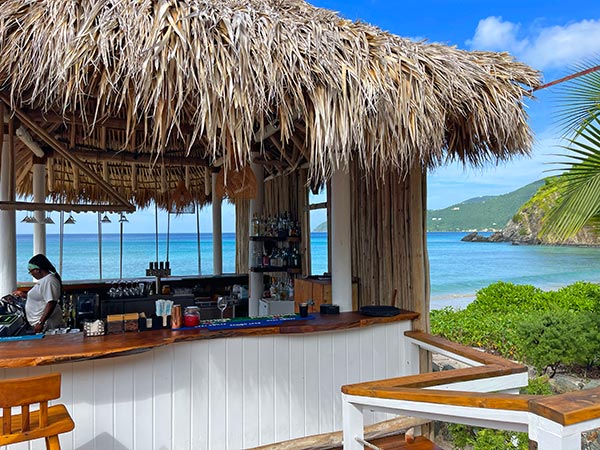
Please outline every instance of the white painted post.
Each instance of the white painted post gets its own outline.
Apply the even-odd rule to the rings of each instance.
[[[351,261],[351,226],[350,173],[337,169],[333,174],[331,181],[332,192],[331,197],[331,237],[332,297],[332,303],[340,305],[340,311],[352,311],[352,284]]]
[[[349,396],[342,394],[343,433],[343,450],[363,450],[364,446],[357,441],[355,438],[364,439],[364,419],[362,411],[362,408],[350,402]]]
[[[252,220],[255,214],[259,219],[263,213],[264,195],[264,169],[262,165],[253,163],[251,166],[257,182],[257,191],[256,198],[250,200],[249,217],[249,226],[250,234],[252,234]],[[259,312],[259,301],[264,290],[263,279],[263,274],[259,272],[249,272],[249,316],[252,317],[258,316]],[[254,258],[255,252],[259,252],[262,248],[262,243],[254,241],[249,241],[249,267],[256,265]]]
[[[45,211],[35,211],[34,216],[37,222],[33,225],[33,254],[46,254],[46,236]],[[33,201],[37,203],[45,203],[46,194],[45,187],[45,164],[36,161],[33,165]]]
[[[0,244],[0,255],[2,255],[2,264],[0,264],[0,295],[8,294],[16,289],[16,223],[15,219],[16,215],[14,210],[0,210]],[[11,162],[12,156],[8,153],[12,151],[8,143],[6,136],[2,146],[1,155],[0,182],[0,200],[5,201],[15,201],[14,188],[15,179],[14,166]]]
[[[538,450],[572,450],[581,448],[581,431],[576,427],[570,430],[559,424],[543,417],[535,417],[530,423],[530,437],[538,442]],[[531,432],[535,426],[535,432]]]
[[[222,264],[222,199],[217,193],[216,184],[217,186],[217,177],[218,173],[214,172],[212,174],[212,228],[213,250],[213,275],[220,275],[223,273]]]

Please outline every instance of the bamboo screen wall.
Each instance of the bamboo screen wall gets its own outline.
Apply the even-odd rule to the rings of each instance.
[[[234,201],[235,206],[236,218],[236,273],[241,274],[248,273],[249,267],[249,234],[250,220],[249,216],[250,206],[250,200],[246,199],[239,199]]]
[[[375,304],[390,305],[417,312],[421,314],[420,322],[416,324],[421,330],[429,330],[429,272],[426,239],[425,217],[426,201],[425,174],[419,169],[414,170],[403,180],[394,172],[383,177],[379,174],[365,174],[354,162],[351,169],[352,188],[352,276],[358,278],[359,286],[359,301],[361,305]]]

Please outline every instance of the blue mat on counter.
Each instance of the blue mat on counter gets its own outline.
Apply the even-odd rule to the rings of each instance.
[[[39,333],[41,334],[36,334],[17,336],[10,336],[0,337],[0,342],[7,341],[12,341],[31,340],[40,339],[44,337],[44,334]]]
[[[238,329],[257,327],[265,327],[279,325],[285,322],[315,319],[315,316],[310,314],[306,317],[301,317],[295,314],[296,315],[282,316],[261,317],[253,318],[223,319],[214,319],[201,322],[201,324],[195,327],[182,327],[182,329],[205,328],[209,330]]]

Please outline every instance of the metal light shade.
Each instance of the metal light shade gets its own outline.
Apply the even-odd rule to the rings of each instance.
[[[111,223],[111,221],[109,217],[108,218],[107,214],[103,214],[105,215],[101,218],[100,222],[103,223]]]
[[[70,214],[66,221],[63,223],[68,224],[75,224],[76,222],[76,221],[71,214]]]
[[[37,219],[33,216],[27,215],[21,220],[21,223],[29,223],[33,224],[38,223]]]
[[[119,222],[124,223],[129,222],[129,221],[125,215],[126,214],[122,213],[121,214],[119,221]]]
[[[54,220],[49,216],[46,216],[43,221],[44,224],[55,224]]]

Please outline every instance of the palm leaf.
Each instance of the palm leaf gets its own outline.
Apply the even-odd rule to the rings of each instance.
[[[600,133],[598,113],[585,121],[576,133],[576,137],[569,140],[569,146],[563,147],[573,153],[565,156],[566,160],[560,163],[567,166],[567,170],[559,177],[557,187],[560,193],[560,199],[545,217],[540,235],[545,237],[550,241],[557,241],[565,239],[577,233],[593,218],[598,215],[600,208]]]

